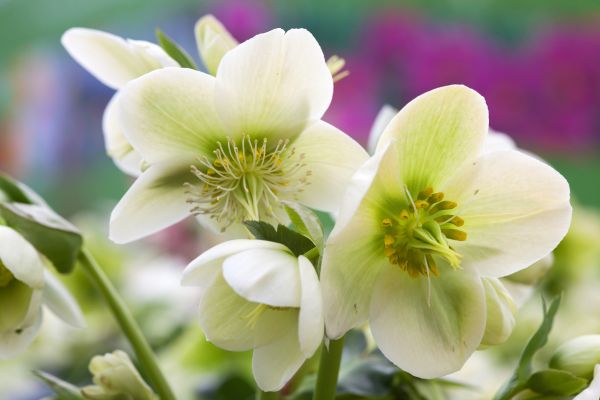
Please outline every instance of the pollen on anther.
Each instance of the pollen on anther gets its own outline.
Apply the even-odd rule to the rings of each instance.
[[[384,236],[384,245],[387,247],[391,246],[394,244],[395,240],[393,236],[388,234],[387,234],[385,235]]]
[[[467,235],[466,232],[460,230],[452,229],[442,229],[442,231],[447,238],[453,240],[461,241],[465,241],[467,239]]]
[[[389,218],[384,218],[382,221],[382,225],[385,227],[391,227],[392,225],[392,220]]]

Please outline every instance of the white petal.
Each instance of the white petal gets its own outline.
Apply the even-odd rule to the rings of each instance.
[[[214,102],[215,78],[205,73],[185,68],[165,68],[150,73],[132,82],[123,89],[119,96],[119,116],[124,134],[128,140],[147,162],[152,163],[167,161],[176,161],[179,157],[197,159],[204,155],[212,156],[219,140],[226,143],[225,130],[215,109]]]
[[[287,251],[264,249],[252,249],[235,254],[225,259],[223,266],[223,275],[228,284],[232,287],[237,294],[249,301],[277,307],[300,307],[301,289],[297,258]]]
[[[113,97],[108,104],[104,112],[102,121],[105,144],[106,152],[113,160],[119,169],[131,176],[136,177],[141,174],[142,160],[141,156],[132,146],[124,136],[119,117],[118,99],[119,97],[117,92]]]
[[[190,214],[190,205],[185,202],[187,197],[183,183],[191,181],[195,178],[189,173],[189,164],[182,164],[159,164],[153,165],[142,174],[135,182],[116,206],[111,215],[110,224],[110,239],[117,243],[126,243],[147,236],[178,222]]]
[[[509,136],[503,133],[497,132],[491,129],[486,137],[482,151],[482,153],[488,153],[496,151],[514,150],[518,149],[513,139]]]
[[[206,15],[199,19],[196,24],[194,29],[199,53],[208,71],[211,75],[216,75],[217,70],[221,60],[226,53],[238,45],[238,43],[222,24],[213,15]]]
[[[482,276],[504,276],[525,268],[547,255],[554,249],[566,234],[571,221],[571,207],[569,203],[569,186],[565,179],[548,165],[518,151],[500,151],[486,154],[474,163],[466,165],[442,190],[448,199],[458,202],[457,213],[466,221],[462,228],[467,234],[467,241],[452,243],[457,251],[463,255],[462,265],[476,267]]]
[[[594,377],[587,388],[583,391],[573,398],[573,400],[596,400],[600,399],[600,363],[594,367]]]
[[[18,233],[12,229],[6,226],[0,226],[0,258],[5,266],[12,274],[16,279],[24,283],[30,287],[38,289],[44,287],[44,265],[36,249],[25,239]]]
[[[170,66],[179,66],[158,46],[149,42],[135,41],[127,41],[120,37],[101,31],[84,28],[72,28],[64,33],[61,40],[62,44],[72,57],[98,79],[108,86],[117,89],[123,87],[127,82],[155,69]]]
[[[53,275],[46,271],[45,276],[45,285],[43,291],[43,302],[54,314],[65,322],[75,327],[81,328],[85,328],[85,319],[81,310],[75,300],[61,282]]]
[[[376,149],[377,144],[386,127],[398,112],[398,110],[390,105],[386,104],[381,108],[376,117],[373,124],[369,134],[368,141],[367,149],[370,154],[374,154]]]
[[[37,312],[32,322],[28,325],[21,328],[17,331],[0,332],[0,360],[10,358],[22,352],[32,343],[40,329],[43,317],[42,312]]]
[[[282,330],[286,333],[277,340],[267,345],[255,349],[253,356],[253,371],[255,379],[260,389],[264,391],[277,391],[281,389],[298,370],[302,365],[306,358],[300,348],[297,335],[298,329],[298,322],[293,313],[286,313],[277,321],[280,326],[278,329]]]
[[[464,163],[474,159],[479,155],[488,131],[488,111],[484,98],[473,90],[461,85],[452,85],[432,90],[416,98],[406,105],[390,122],[378,142],[377,151],[392,140],[397,140],[399,167],[395,173],[400,175],[410,191],[415,195],[427,187],[431,187],[435,190]]]
[[[330,104],[333,92],[333,81],[321,49],[315,39],[308,31],[301,29],[293,29],[284,34],[283,30],[278,29],[256,36],[227,52],[222,59],[217,72],[217,101],[218,109],[232,134],[239,134],[243,133],[259,137],[285,138],[298,135],[310,120],[319,120]]]
[[[211,248],[192,261],[184,270],[182,278],[182,285],[187,286],[199,286],[204,289],[208,287],[220,269],[224,259],[230,256],[247,250],[258,249],[270,249],[280,251],[288,251],[284,245],[273,242],[261,240],[238,239],[224,242]]]
[[[298,336],[301,350],[306,358],[310,358],[318,348],[323,339],[324,331],[324,321],[322,299],[318,276],[312,263],[304,256],[298,257],[298,264],[302,288],[300,309],[299,314],[299,332]]]
[[[496,278],[482,278],[482,282],[484,286],[486,298],[486,307],[487,313],[485,330],[481,345],[486,346],[498,345],[504,343],[510,336],[516,323],[516,316],[517,308],[511,296],[500,280]]]
[[[352,176],[356,171],[368,158],[366,151],[353,139],[341,131],[326,122],[320,121],[307,127],[292,144],[298,154],[303,154],[303,161],[306,165],[301,172],[311,171],[311,175],[307,177],[308,184],[303,191],[297,194],[297,201],[310,207],[331,212],[336,212],[340,205],[344,193]]]
[[[212,283],[202,298],[199,305],[200,323],[207,340],[224,349],[231,351],[244,351],[254,348],[255,341],[252,322],[250,317],[258,304],[249,302],[235,293],[219,273],[214,279]]]
[[[383,271],[377,282],[373,295],[369,318],[373,335],[377,344],[384,355],[403,370],[418,377],[427,379],[442,376],[458,370],[479,345],[484,331],[486,315],[484,290],[479,276],[462,271],[452,271],[448,266],[441,271],[441,276],[428,281],[427,277],[412,278],[398,267],[390,266]]]

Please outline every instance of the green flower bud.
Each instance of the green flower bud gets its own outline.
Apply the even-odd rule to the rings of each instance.
[[[91,361],[88,368],[93,375],[94,386],[89,386],[82,389],[81,393],[86,399],[95,400],[159,400],[156,395],[143,379],[125,352],[117,350],[117,351],[100,356],[95,356]]]
[[[550,367],[568,371],[577,376],[587,379],[591,379],[593,374],[594,368],[596,364],[600,364],[600,335],[586,335],[577,337],[562,344],[555,352],[550,362]]]
[[[204,64],[211,75],[216,75],[217,69],[222,58],[227,52],[237,46],[238,43],[222,24],[213,15],[206,15],[198,20],[195,26],[195,32],[198,49]]]
[[[516,273],[510,275],[504,278],[512,282],[529,285],[533,285],[543,278],[548,271],[552,266],[554,262],[554,257],[552,253],[536,262],[530,266]]]
[[[484,286],[486,297],[487,315],[485,331],[481,344],[482,347],[501,344],[506,341],[511,334],[516,322],[515,317],[517,309],[512,298],[506,289],[498,279],[492,278],[483,278],[482,281]]]

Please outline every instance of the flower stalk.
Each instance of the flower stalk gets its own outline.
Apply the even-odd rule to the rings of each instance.
[[[175,400],[175,397],[167,381],[161,371],[159,367],[154,353],[128,308],[102,269],[88,251],[83,249],[79,256],[79,261],[88,274],[91,280],[95,283],[102,294],[114,317],[117,321],[123,333],[127,338],[135,353],[140,366],[151,385],[162,400]]]
[[[319,367],[313,400],[331,400],[335,399],[337,383],[344,344],[344,336],[339,339],[330,341],[329,347],[322,347]]]

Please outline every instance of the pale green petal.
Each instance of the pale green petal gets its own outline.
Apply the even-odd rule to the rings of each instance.
[[[320,47],[312,35],[304,29],[293,29],[285,33],[280,28],[269,32],[257,35],[226,53],[219,66],[217,73],[217,101],[218,109],[229,129],[229,134],[236,135],[244,133],[260,138],[289,138],[298,135],[310,121],[319,120],[330,104],[333,92],[333,81]]]
[[[76,301],[61,282],[54,276],[50,272],[45,272],[45,285],[43,291],[43,299],[44,305],[48,307],[55,315],[65,322],[75,327],[81,328],[85,328],[85,319],[81,310]]]
[[[511,334],[516,323],[516,318],[517,308],[510,294],[498,278],[482,278],[482,282],[485,290],[487,311],[485,332],[481,344],[485,346],[499,345],[505,342]]]
[[[300,309],[299,313],[298,332],[300,347],[306,358],[311,357],[318,348],[323,339],[324,333],[324,322],[322,298],[319,280],[314,267],[310,261],[304,256],[298,257],[298,265],[302,289]]]
[[[463,164],[478,157],[488,130],[488,110],[484,99],[476,92],[464,86],[453,85],[436,89],[419,96],[404,107],[390,122],[378,142],[377,152],[392,140],[397,140],[399,145],[397,147],[400,164],[397,171],[414,195],[428,187],[432,187],[436,190]]]
[[[22,352],[32,343],[40,329],[43,317],[42,313],[39,310],[39,304],[38,307],[38,312],[32,314],[32,318],[27,325],[24,325],[17,330],[13,330],[2,332],[0,330],[0,360],[10,358]]]
[[[295,194],[294,200],[313,208],[336,213],[339,207],[346,189],[354,172],[368,159],[368,155],[364,149],[349,136],[326,122],[318,121],[302,132],[292,145],[305,165],[304,169],[300,170],[300,174],[306,174],[306,170],[311,172],[307,179],[308,185],[304,187],[302,192]],[[290,161],[297,162],[294,158]]]
[[[405,272],[393,265],[383,270],[375,286],[369,316],[372,333],[378,346],[384,355],[400,368],[415,376],[428,379],[442,376],[459,370],[480,343],[484,331],[486,310],[484,290],[480,278],[475,274],[443,268],[440,277],[428,280],[427,277],[412,278]]]
[[[4,265],[12,274],[15,278],[30,287],[36,289],[42,288],[44,284],[44,265],[37,251],[30,243],[14,230],[6,226],[0,226],[0,259]]]
[[[202,297],[199,307],[200,324],[207,340],[220,347],[230,351],[244,351],[254,348],[255,343],[253,322],[251,319],[252,313],[259,304],[252,303],[239,296],[226,282],[220,272],[214,279],[211,285]]]
[[[34,290],[19,280],[14,279],[5,286],[0,288],[0,308],[3,312],[0,312],[0,332],[12,331],[18,329],[26,318],[31,306]]]
[[[122,87],[128,82],[146,73],[159,68],[168,67],[178,67],[177,63],[173,60],[157,45],[142,41],[129,41],[112,34],[96,30],[84,28],[72,28],[64,33],[61,40],[64,47],[75,60],[103,83],[111,88],[118,89]]]
[[[250,249],[225,258],[223,265],[223,275],[225,280],[237,294],[249,301],[277,307],[299,307],[301,298],[301,286],[297,258],[287,251],[264,249]]]
[[[272,342],[267,345],[256,348],[253,355],[253,371],[255,379],[260,389],[264,391],[277,391],[281,389],[298,370],[302,365],[306,358],[300,348],[298,337],[298,320],[293,313],[284,313],[277,323],[279,329],[285,333],[277,340]]]
[[[219,140],[226,143],[226,134],[214,105],[215,78],[205,73],[185,68],[165,68],[145,75],[126,86],[119,95],[119,116],[125,137],[147,162],[152,163],[167,161],[176,161],[181,158],[197,159],[206,155],[211,156]]]
[[[238,43],[223,25],[223,24],[212,15],[208,14],[198,20],[195,26],[195,33],[198,50],[204,64],[211,75],[216,75],[217,70],[221,60],[226,53],[238,45]]]
[[[370,154],[375,153],[378,141],[389,123],[395,116],[398,112],[398,110],[390,105],[386,104],[381,108],[376,117],[369,133],[367,149]]]
[[[113,160],[119,169],[131,176],[136,177],[140,175],[143,161],[140,154],[136,151],[125,137],[122,130],[119,115],[118,99],[119,97],[117,92],[109,102],[104,112],[102,121],[105,144],[106,152]]]
[[[463,255],[462,266],[477,268],[482,276],[505,276],[531,265],[551,252],[567,233],[571,218],[571,207],[569,201],[569,185],[559,173],[543,162],[517,151],[500,151],[487,154],[476,161],[465,166],[442,190],[448,199],[458,202],[457,214],[466,221],[462,228],[467,234],[467,241],[452,243],[457,251]]]
[[[191,182],[194,178],[189,171],[189,164],[156,164],[147,169],[134,183],[116,206],[111,214],[109,238],[117,243],[125,243],[136,240],[159,231],[178,222],[190,214],[190,206],[186,201],[187,197],[184,182]]]

